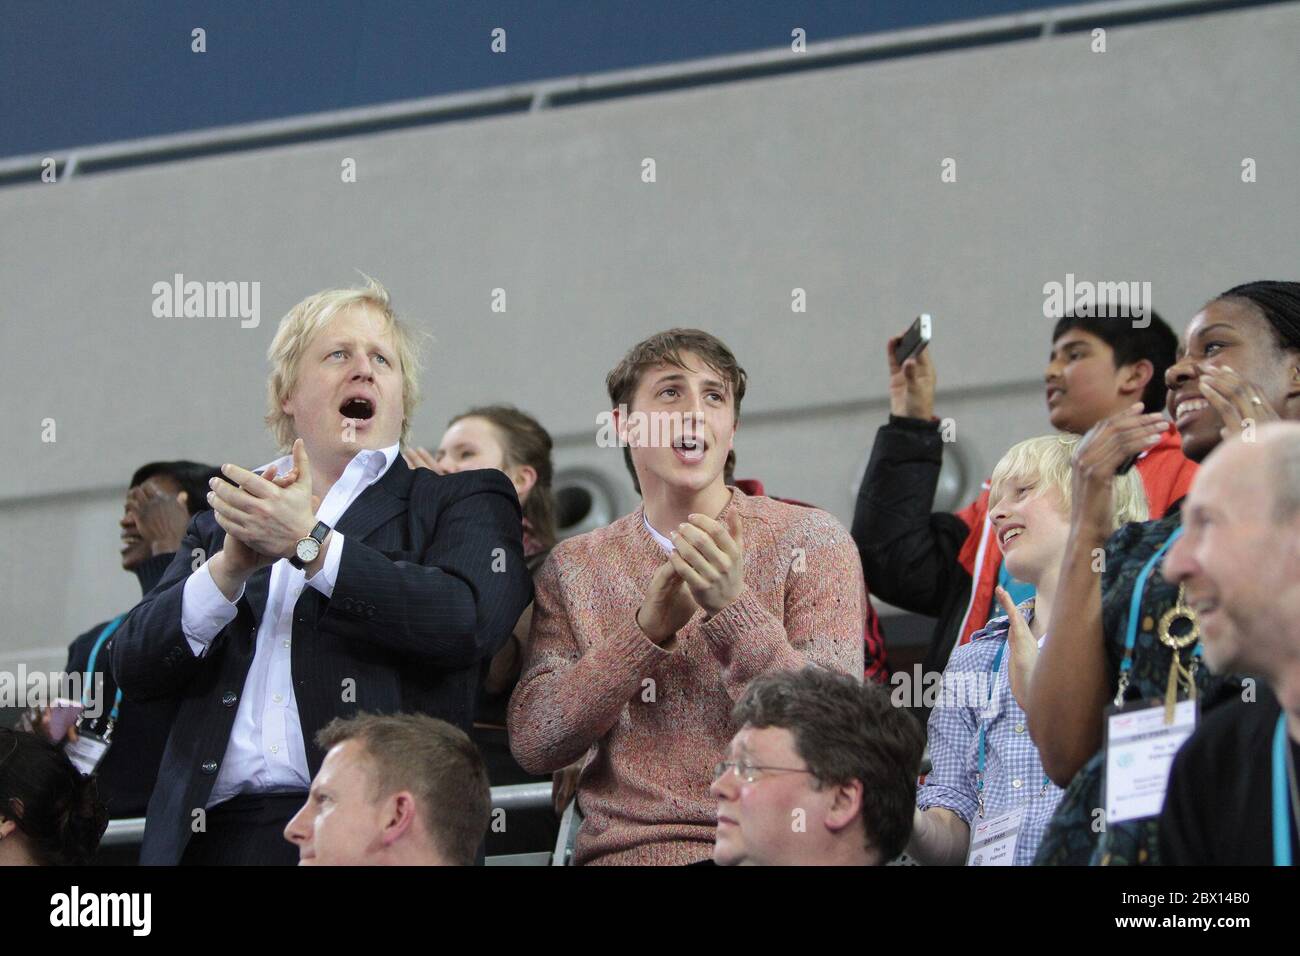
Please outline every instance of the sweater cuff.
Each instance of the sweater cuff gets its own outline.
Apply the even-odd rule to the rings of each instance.
[[[638,675],[638,679],[646,673],[647,668],[653,668],[674,655],[649,639],[636,621],[636,616],[634,611],[628,622],[616,630],[605,645],[608,655],[621,663],[629,672]]]
[[[700,632],[716,651],[729,648],[743,638],[747,638],[751,641],[771,628],[773,617],[748,587],[737,599],[712,617],[701,623]]]

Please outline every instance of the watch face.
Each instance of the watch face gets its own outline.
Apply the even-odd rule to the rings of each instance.
[[[318,541],[310,537],[306,537],[298,541],[296,547],[296,554],[299,560],[305,564],[312,562],[318,556],[320,549],[320,545]]]

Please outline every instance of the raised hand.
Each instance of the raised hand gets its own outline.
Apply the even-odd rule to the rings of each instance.
[[[1144,413],[1142,403],[1135,403],[1126,411],[1102,420],[1086,433],[1074,451],[1073,458],[1074,473],[1085,478],[1099,478],[1109,483],[1123,463],[1158,443],[1170,424],[1161,412]]]
[[[1072,480],[1073,486],[1072,525],[1091,529],[1092,534],[1104,540],[1112,530],[1114,511],[1113,496],[1114,478],[1122,465],[1159,442],[1164,431],[1172,426],[1162,413],[1144,413],[1142,403],[1134,403],[1126,411],[1102,420],[1086,433],[1075,448],[1072,458]]]
[[[173,495],[163,489],[151,478],[128,491],[126,508],[134,517],[136,532],[150,547],[152,555],[171,554],[178,550],[189,521],[189,512],[185,504],[186,492]]]
[[[687,585],[695,602],[711,617],[736,599],[744,588],[744,556],[740,515],[734,509],[729,513],[726,526],[707,515],[693,514],[671,534],[675,549],[668,557],[677,574]]]
[[[997,600],[1009,616],[1010,624],[1007,637],[1009,682],[1013,697],[1022,709],[1027,711],[1029,697],[1028,692],[1039,650],[1038,645],[1018,607],[1002,587],[996,587]]]
[[[225,558],[211,570],[215,573],[218,566],[222,566],[241,583],[251,573],[261,567],[274,563],[277,557],[259,553],[250,545],[244,542],[225,522],[220,511],[214,508],[215,519],[226,533],[221,553]],[[297,473],[293,470],[282,476],[277,476],[277,466],[273,464],[263,471],[262,478],[281,487],[286,487],[296,481]],[[212,483],[213,491],[209,493],[209,502],[216,499],[216,486],[227,484],[220,479],[214,479]]]
[[[222,465],[222,474],[238,483],[238,487],[216,480],[209,498],[219,523],[226,531],[256,553],[272,560],[292,556],[297,541],[310,532],[315,523],[310,466],[302,439],[297,439],[293,447],[293,472],[296,476],[293,483],[282,488],[277,482],[235,465]]]
[[[899,365],[893,351],[904,336],[900,335],[889,339],[887,345],[887,355],[890,373],[890,410],[892,415],[929,421],[933,416],[936,385],[936,374],[928,346]]]
[[[641,606],[636,615],[637,624],[651,641],[661,646],[671,643],[678,631],[687,624],[698,608],[688,588],[678,575],[671,561],[665,561],[654,573]]]
[[[1279,414],[1257,388],[1230,367],[1202,365],[1199,369],[1200,373],[1198,387],[1201,393],[1220,416],[1222,422],[1221,437],[1225,441],[1242,435],[1251,422],[1255,427],[1266,422],[1279,420]]]
[[[404,449],[402,453],[405,461],[411,469],[424,468],[436,471],[434,455],[422,446]]]

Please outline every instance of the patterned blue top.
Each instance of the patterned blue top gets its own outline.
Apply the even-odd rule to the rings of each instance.
[[[1030,865],[1063,791],[1049,780],[1044,791],[1045,774],[1036,748],[1029,737],[1026,716],[1011,694],[1008,673],[1009,652],[1004,652],[996,676],[991,671],[1000,649],[1005,646],[1010,619],[1002,615],[974,634],[970,642],[955,649],[944,672],[939,692],[929,719],[928,740],[932,769],[917,793],[917,808],[924,810],[933,807],[948,808],[970,824],[978,812],[977,770],[980,726],[985,726],[984,809],[986,819],[1023,805],[1026,811],[1014,854],[1014,866]],[[1021,608],[1027,622],[1032,621],[1032,603]]]

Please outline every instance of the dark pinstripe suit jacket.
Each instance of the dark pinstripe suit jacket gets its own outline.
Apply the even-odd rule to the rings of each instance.
[[[440,476],[426,469],[411,470],[399,456],[384,476],[360,495],[336,524],[345,541],[332,598],[305,587],[294,609],[291,671],[310,772],[314,777],[324,759],[314,736],[330,719],[356,712],[422,712],[468,729],[474,714],[480,662],[501,647],[533,593],[522,550],[520,509],[514,488],[501,471],[483,470]],[[209,556],[219,551],[225,535],[210,511],[194,517],[175,559],[155,588],[132,610],[113,639],[111,669],[126,699],[177,698],[178,708],[149,805],[141,863],[178,864],[190,837],[194,810],[206,805],[223,758],[254,652],[256,632],[267,602],[271,567],[261,569],[248,580],[234,620],[217,635],[204,658],[195,657],[181,629],[182,594],[196,547]]]

